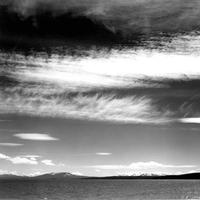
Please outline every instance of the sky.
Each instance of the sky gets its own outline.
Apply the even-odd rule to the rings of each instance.
[[[198,157],[200,151],[199,146],[200,137],[199,133],[200,129],[199,104],[199,83],[198,78],[200,71],[198,67],[199,57],[195,55],[183,55],[168,53],[139,51],[134,55],[132,49],[121,52],[114,50],[106,59],[103,53],[96,57],[71,58],[67,57],[60,59],[54,55],[47,59],[40,56],[32,57],[32,54],[26,58],[18,54],[7,59],[8,63],[16,63],[17,69],[10,72],[8,78],[13,78],[17,83],[13,84],[5,82],[1,87],[0,150],[1,173],[15,173],[21,175],[37,175],[48,172],[66,172],[91,176],[103,176],[127,174],[154,173],[172,174],[192,172],[198,171],[200,163]],[[3,60],[5,54],[1,54]],[[177,63],[182,63],[181,67]]]
[[[199,52],[200,48],[199,37],[199,32],[194,30],[184,34],[179,32],[169,36],[159,35],[146,39],[145,44],[136,46],[131,45],[109,48],[104,47],[98,48],[94,45],[89,48],[84,48],[84,44],[80,42],[75,48],[73,53],[69,45],[65,54],[59,54],[63,47],[52,47],[51,54],[46,51],[38,51],[31,49],[29,53],[21,51],[18,47],[23,37],[9,51],[0,46],[0,174],[10,173],[20,175],[34,176],[51,172],[68,172],[79,175],[96,176],[128,175],[146,173],[169,174],[177,174],[199,172],[200,168],[199,152],[200,130],[200,101],[199,89],[200,83]],[[98,1],[88,9],[84,10],[84,15],[95,16],[106,24],[107,29],[116,25],[113,21],[114,15],[122,6],[120,2],[111,0],[108,8],[112,10],[111,16],[105,11],[105,1]],[[27,17],[25,11],[31,7],[34,16],[38,1],[31,1],[15,1],[19,4],[14,5],[13,1],[6,1],[1,4],[12,4],[11,8]],[[195,8],[186,1],[181,5],[185,8],[180,8],[177,1],[177,7],[171,13],[181,9],[178,25],[183,25],[181,20],[190,12],[196,13]],[[124,19],[124,11],[119,10],[123,14],[119,26],[123,32],[135,31],[131,25],[129,13]],[[138,2],[126,1],[124,7],[137,4],[143,9],[150,5],[146,1]],[[148,14],[142,9],[141,16],[145,15],[150,19],[158,17],[155,13],[155,6]],[[60,10],[59,3],[55,4],[50,1],[52,12],[65,12]],[[75,6],[71,1],[65,1],[67,9]],[[197,15],[193,15],[186,24],[186,29]],[[152,29],[162,28],[159,23],[155,25],[149,25]],[[113,8],[114,3],[120,4],[117,10]],[[171,5],[170,1],[166,1],[165,9]],[[122,26],[124,20],[129,23],[126,27]],[[81,1],[76,2],[78,7]],[[161,6],[157,1],[156,6]],[[90,1],[86,1],[89,5]]]
[[[58,1],[50,0],[1,0],[0,5],[9,5],[9,10],[18,12],[20,16],[25,18],[31,15],[36,15],[42,10],[47,10],[51,12],[55,15],[73,10],[75,10],[77,15],[83,15],[93,19],[103,24],[110,30],[114,32],[122,31],[124,35],[129,35],[134,32],[141,32],[150,33],[153,31],[171,31],[190,30],[199,29],[200,22],[199,21],[199,12],[200,4],[198,0],[165,0],[161,1],[157,0],[87,0],[56,0]]]

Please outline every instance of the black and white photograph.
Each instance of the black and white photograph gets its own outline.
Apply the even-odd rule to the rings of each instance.
[[[0,200],[122,200],[145,199],[200,199],[200,0],[0,0]]]

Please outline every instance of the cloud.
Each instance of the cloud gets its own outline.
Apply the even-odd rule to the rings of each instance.
[[[25,144],[13,143],[0,143],[0,146],[7,146],[12,147],[19,146],[23,146]]]
[[[14,164],[25,164],[36,165],[39,163],[35,160],[31,160],[33,159],[24,158],[19,156],[14,157],[10,157],[3,154],[0,154],[0,159],[6,160],[12,162]]]
[[[33,177],[45,174],[46,173],[38,172],[40,171],[28,174],[24,174],[27,176]]]
[[[138,172],[132,171],[128,171],[130,172],[117,172],[117,175],[124,176],[139,176],[144,175],[142,176],[147,175],[147,176],[150,175],[155,175],[159,176],[168,175],[176,175],[185,174],[181,172],[171,172],[155,171],[149,172],[145,171],[141,172],[143,171]]]
[[[7,174],[10,173],[6,170],[0,170],[0,175],[3,174]]]
[[[162,168],[192,168],[197,166],[191,165],[178,165],[180,166],[172,165],[168,165],[162,164],[155,162],[151,161],[149,162],[143,162],[133,163],[129,165],[101,165],[89,166],[90,168],[105,169],[145,169]]]
[[[16,98],[14,102],[12,98],[10,98],[5,101],[6,102],[0,111],[1,112],[21,113],[36,116],[45,116],[67,118],[90,120],[99,121],[104,121],[124,123],[150,123],[157,124],[168,123],[172,121],[171,117],[172,113],[168,110],[164,111],[159,111],[152,99],[146,96],[141,96],[131,95],[124,97],[119,97],[114,94],[109,94],[84,95],[80,94],[73,97],[69,97],[64,94],[51,94],[51,98],[47,97],[41,93],[34,96],[28,97],[29,96],[24,97],[20,94],[16,94],[17,100]],[[22,133],[14,135],[22,139],[43,140],[59,140],[44,134],[39,134]]]
[[[66,164],[60,163],[58,165],[54,164],[52,160],[46,159],[44,160],[41,161],[41,162],[46,165],[53,166],[64,167],[65,165]]]
[[[19,157],[28,158],[33,161],[36,161],[36,158],[39,158],[43,156],[35,155],[22,155]]]
[[[178,120],[182,123],[198,123],[199,125],[200,121],[200,118],[199,117],[197,118],[182,118]]]
[[[59,140],[59,139],[52,137],[51,136],[47,134],[35,133],[17,133],[19,134],[15,134],[14,136],[19,137],[21,139],[29,140],[33,140],[46,141]]]
[[[62,163],[59,163],[58,167],[59,166],[64,167],[66,165]]]
[[[190,171],[186,173],[199,173],[200,171],[196,170],[190,170]]]
[[[43,156],[35,155],[20,155],[20,157],[33,158],[38,158]]]
[[[19,157],[28,158],[33,161],[36,161],[36,158],[39,158],[43,156],[35,155],[22,155]]]
[[[46,165],[52,166],[56,166],[55,165],[52,160],[50,160],[44,159],[46,160],[42,160],[41,162]]]
[[[79,172],[72,172],[73,176],[74,175],[82,176],[83,174]]]
[[[174,105],[179,106],[175,103],[181,100],[179,98],[173,105],[164,99],[168,94],[172,95],[171,89],[178,83],[180,89],[181,82],[181,78],[184,73],[189,76],[200,75],[200,70],[197,65],[199,58],[192,56],[184,56],[156,53],[150,56],[145,54],[145,52],[140,52],[134,57],[135,52],[127,50],[127,53],[114,52],[107,58],[101,55],[98,59],[91,58],[93,53],[87,58],[73,59],[66,57],[60,60],[57,56],[53,56],[46,62],[42,57],[30,57],[22,59],[16,56],[16,60],[10,59],[9,62],[15,63],[18,68],[11,75],[20,83],[20,87],[16,86],[10,87],[5,90],[0,90],[0,113],[4,114],[11,113],[15,113],[23,115],[46,117],[54,117],[113,122],[120,123],[141,123],[162,124],[176,122],[178,118],[183,117],[188,111],[183,107],[182,115],[177,117],[177,113],[180,114],[179,108],[174,109]],[[160,106],[164,101],[164,105],[168,104],[171,109]],[[158,88],[164,88],[162,92],[158,95]],[[173,64],[179,62],[183,63],[180,67]],[[167,86],[172,87],[166,91]],[[189,94],[187,89],[184,94]],[[142,92],[138,89],[146,89]],[[165,80],[171,78],[169,82]],[[23,61],[19,63],[18,59]],[[187,80],[183,80],[182,82],[187,82]],[[190,68],[191,62],[193,67]],[[152,88],[152,90],[147,89]]]
[[[5,170],[0,170],[0,175],[5,174],[6,174],[18,175],[19,174],[15,171],[10,171],[12,172]]]
[[[135,169],[141,169],[156,168],[170,168],[175,166],[171,165],[166,165],[151,161],[152,162],[143,162],[133,163],[128,166],[128,168]]]
[[[114,32],[120,31],[124,33],[137,33],[139,32],[148,33],[152,31],[156,31],[160,32],[164,31],[185,30],[189,30],[195,27],[199,27],[199,23],[198,21],[200,14],[199,15],[200,4],[198,0],[187,1],[177,0],[167,0],[163,1],[153,0],[144,0],[140,1],[136,0],[123,0],[125,1],[117,0],[108,1],[102,0],[64,0],[57,0],[56,2],[52,0],[6,0],[2,0],[0,5],[10,5],[11,9],[15,10],[23,16],[26,17],[31,15],[35,15],[40,11],[46,10],[58,15],[73,9],[75,9],[77,15],[84,15],[105,25],[106,27]]]
[[[101,153],[96,153],[96,155],[100,155],[105,156],[113,154],[111,153],[105,153],[101,152],[103,153],[99,152]]]
[[[24,158],[19,157],[16,157],[12,158],[6,159],[12,162],[14,164],[28,164],[35,165],[39,163],[35,160]]]

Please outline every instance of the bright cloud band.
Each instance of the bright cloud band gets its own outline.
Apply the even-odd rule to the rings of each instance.
[[[17,138],[28,140],[35,140],[48,141],[55,140],[59,140],[59,139],[52,137],[47,134],[33,133],[21,133],[13,135],[17,137],[19,137]]]
[[[0,88],[0,113],[6,114],[13,113],[36,116],[46,117],[55,117],[114,122],[125,123],[145,123],[160,124],[173,122],[190,123],[192,119],[182,119],[183,116],[188,113],[188,110],[184,111],[180,117],[176,117],[183,111],[180,112],[183,102],[179,106],[175,111],[164,107],[159,107],[157,98],[158,94],[154,95],[146,92],[141,94],[131,91],[131,89],[157,89],[170,87],[162,79],[172,78],[179,81],[185,74],[194,77],[200,76],[200,70],[198,66],[199,57],[175,55],[156,53],[149,55],[145,52],[139,51],[134,55],[135,51],[128,50],[125,52],[119,52],[114,49],[109,58],[102,57],[92,58],[92,51],[89,57],[77,59],[77,60],[67,56],[61,60],[57,56],[53,55],[47,62],[40,56],[35,58],[31,57],[25,58],[21,55],[17,54],[15,59],[11,58],[3,61],[10,63],[14,63],[19,67],[9,75],[19,82],[19,86],[15,86],[4,89]],[[124,90],[130,89],[129,94],[123,95],[116,90]],[[26,135],[27,139],[33,137],[37,140],[42,140],[41,136]],[[180,61],[184,66],[175,65]],[[151,77],[155,77],[155,81],[149,81]],[[199,123],[197,119],[192,122]],[[104,92],[108,90],[113,92]]]
[[[174,165],[169,165],[161,164],[156,162],[150,161],[152,162],[143,162],[133,163],[129,165],[101,165],[89,166],[89,168],[106,169],[114,169],[112,170],[119,169],[145,169],[162,168],[192,168],[197,166],[191,165],[182,165],[178,166]]]

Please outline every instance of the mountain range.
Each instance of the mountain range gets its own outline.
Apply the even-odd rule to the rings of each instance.
[[[69,179],[80,178],[84,178],[87,176],[82,176],[76,175],[69,173],[65,172],[55,173],[51,172],[53,173],[46,173],[41,175],[35,176],[28,176],[24,175],[20,176],[21,175],[8,174],[4,174],[0,175],[0,179]]]
[[[65,172],[61,172],[59,173],[48,173],[41,175],[30,177],[32,176],[22,176],[11,174],[4,174],[0,175],[0,180],[3,179],[3,180],[8,179],[37,179],[41,180],[56,179],[63,179],[61,180],[68,179],[200,179],[200,173],[193,173],[177,175],[171,175],[151,173],[145,173],[129,175],[110,176],[104,177],[92,177],[76,175],[69,173]]]

